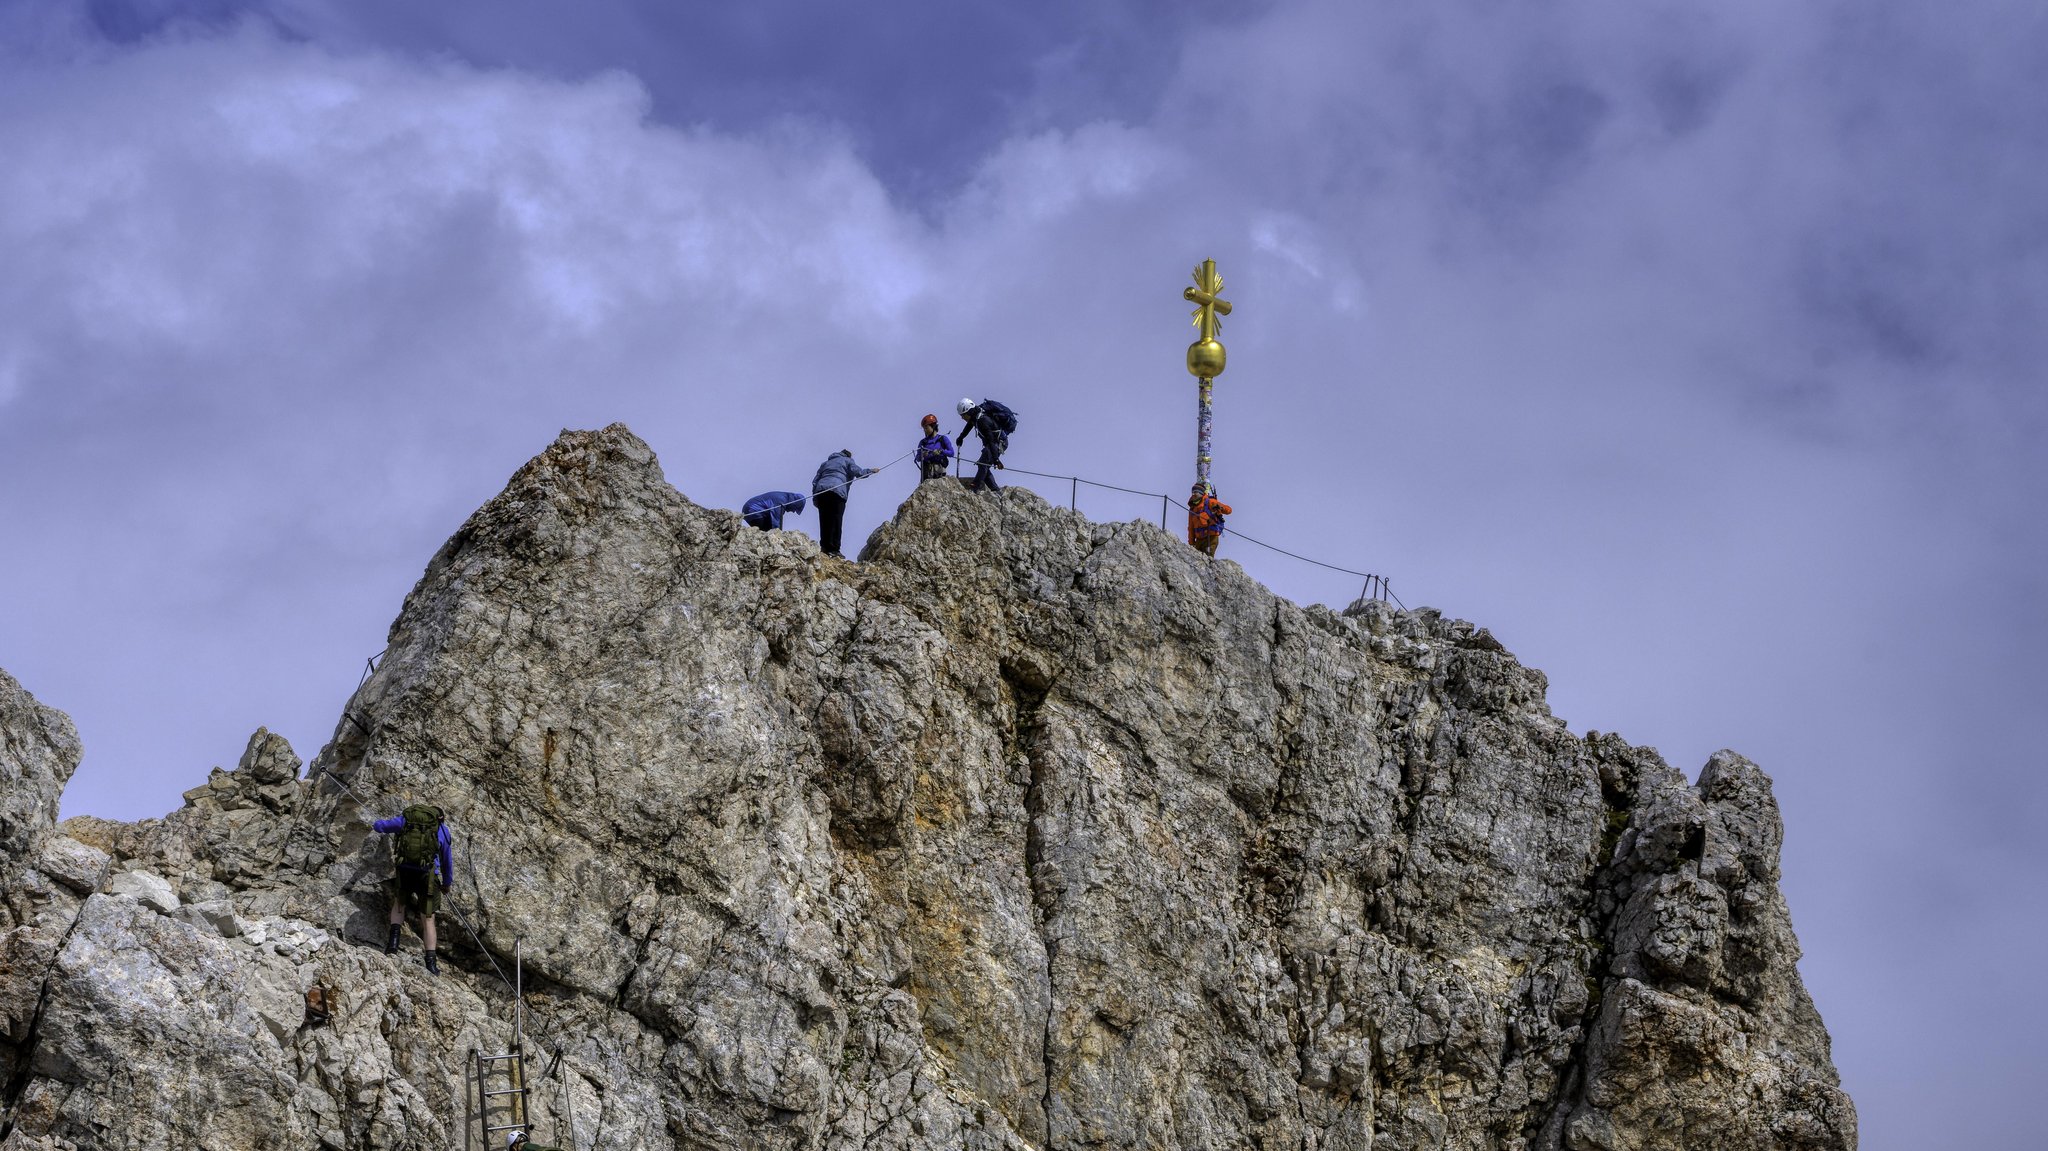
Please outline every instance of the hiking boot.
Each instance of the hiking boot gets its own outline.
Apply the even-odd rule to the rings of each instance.
[[[401,931],[400,925],[390,925],[387,939],[384,950],[387,955],[395,954],[398,949]]]
[[[437,952],[429,950],[424,953],[425,959],[425,965],[430,974],[438,975]]]

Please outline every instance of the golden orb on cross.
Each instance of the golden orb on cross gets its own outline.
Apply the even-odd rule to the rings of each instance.
[[[1190,345],[1187,354],[1187,365],[1189,373],[1206,381],[1222,374],[1226,365],[1226,350],[1217,337],[1221,333],[1219,316],[1231,314],[1231,304],[1220,297],[1224,282],[1211,258],[1193,271],[1195,286],[1184,289],[1183,298],[1198,305],[1194,313],[1194,324],[1200,331],[1200,339]]]

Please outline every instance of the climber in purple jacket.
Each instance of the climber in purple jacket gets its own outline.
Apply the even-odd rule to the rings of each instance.
[[[439,896],[453,884],[452,840],[440,808],[427,804],[413,804],[406,807],[400,816],[376,821],[373,827],[376,832],[395,836],[392,853],[396,872],[388,887],[390,905],[386,954],[395,954],[407,911],[421,917],[420,933],[425,949],[425,965],[430,973],[438,974],[436,922]],[[437,862],[440,873],[437,889],[433,875]]]

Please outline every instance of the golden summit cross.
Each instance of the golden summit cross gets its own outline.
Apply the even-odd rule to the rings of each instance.
[[[1223,373],[1226,363],[1225,348],[1217,338],[1220,332],[1219,316],[1231,314],[1232,305],[1221,297],[1223,281],[1213,259],[1207,259],[1193,272],[1194,286],[1183,290],[1184,299],[1199,305],[1192,315],[1201,337],[1187,349],[1187,370],[1197,377],[1199,398],[1196,473],[1196,488],[1205,492],[1214,492],[1210,481],[1213,379]]]
[[[1201,338],[1197,345],[1216,342],[1220,331],[1219,315],[1229,315],[1232,309],[1230,302],[1219,298],[1224,284],[1213,259],[1207,259],[1193,273],[1195,286],[1184,289],[1183,298],[1199,305],[1193,314],[1193,325],[1200,330]],[[1219,355],[1213,372],[1198,371],[1191,347],[1190,371],[1199,376],[1206,375],[1212,377],[1221,373],[1223,366]]]

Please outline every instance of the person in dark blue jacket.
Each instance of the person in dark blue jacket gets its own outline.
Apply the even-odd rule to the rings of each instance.
[[[849,449],[843,449],[826,458],[815,473],[812,491],[821,522],[820,537],[821,548],[828,555],[840,557],[841,531],[848,490],[855,480],[874,474],[875,469],[864,468],[855,462]]]
[[[800,494],[784,491],[770,491],[749,499],[743,506],[743,518],[746,523],[762,530],[781,529],[783,514],[801,514],[805,509],[806,498]]]
[[[975,477],[968,486],[970,490],[980,489],[995,492],[998,488],[991,469],[1002,469],[1001,455],[1007,450],[1009,429],[1004,426],[1006,420],[1014,420],[1014,414],[1005,406],[996,401],[986,399],[978,404],[970,398],[962,398],[956,406],[956,411],[966,422],[957,440],[963,452],[967,435],[971,432],[979,435],[982,444]]]
[[[430,973],[438,974],[436,916],[440,896],[452,885],[452,840],[439,808],[426,804],[408,805],[400,816],[374,822],[375,832],[395,836],[393,847],[395,874],[388,888],[390,903],[386,954],[395,954],[407,910],[421,918],[420,934],[425,948],[425,965]],[[438,862],[439,888],[434,887],[434,871]]]

